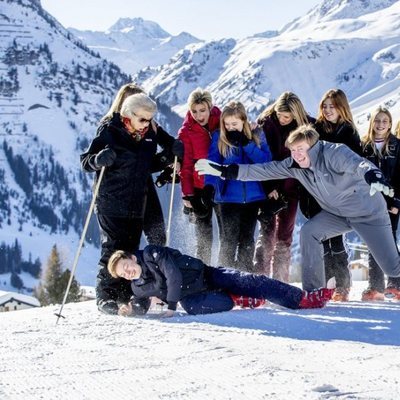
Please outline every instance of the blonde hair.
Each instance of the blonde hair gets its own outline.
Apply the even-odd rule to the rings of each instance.
[[[235,146],[231,144],[227,137],[227,132],[224,123],[225,118],[232,116],[239,118],[243,123],[243,134],[250,140],[254,140],[258,147],[260,144],[260,140],[258,136],[254,135],[249,124],[247,114],[244,105],[240,102],[233,101],[223,108],[220,118],[220,136],[218,142],[218,149],[221,155],[226,158],[233,150]]]
[[[376,134],[374,130],[374,123],[375,119],[380,112],[388,116],[390,123],[390,127],[384,139],[384,144],[381,153],[386,154],[390,154],[388,146],[389,140],[391,134],[392,122],[392,116],[389,110],[385,107],[379,106],[371,115],[369,123],[369,127],[366,135],[362,139],[363,146],[364,150],[369,144],[371,146],[375,155],[379,155],[379,152],[375,145],[374,140]]]
[[[273,104],[269,106],[262,112],[258,118],[258,123],[262,124],[268,116],[276,115],[277,112],[286,112],[291,113],[292,117],[296,122],[298,126],[305,124],[308,124],[307,114],[303,105],[301,101],[297,95],[291,92],[283,92]]]
[[[197,104],[206,103],[210,111],[212,107],[212,96],[210,92],[206,90],[199,88],[198,88],[193,91],[190,94],[188,98],[187,103],[189,110],[191,110],[193,106]]]
[[[126,97],[122,104],[120,112],[122,118],[123,117],[132,118],[138,110],[144,110],[154,115],[157,110],[157,105],[150,97],[143,93],[139,93]]]
[[[319,139],[319,135],[317,131],[313,127],[310,123],[306,125],[302,125],[297,128],[291,132],[286,140],[285,145],[288,149],[290,145],[292,145],[301,141],[306,141],[312,148]]]
[[[111,119],[114,112],[119,113],[122,105],[124,101],[128,96],[140,93],[144,93],[144,90],[139,86],[134,83],[129,83],[122,86],[117,93],[115,98],[110,108],[106,114],[105,114],[101,120],[103,122]]]
[[[399,139],[400,139],[400,121],[398,121],[396,125],[395,132],[396,137]]]
[[[119,277],[116,272],[116,268],[119,261],[127,259],[129,259],[133,256],[129,252],[121,250],[118,250],[113,253],[109,259],[107,266],[108,271],[113,278],[119,278]]]
[[[332,126],[325,118],[323,112],[323,103],[328,99],[330,99],[335,108],[339,115],[337,123],[340,124],[344,122],[349,123],[356,131],[356,127],[353,118],[348,100],[344,92],[340,89],[329,89],[323,96],[319,104],[319,108],[318,112],[317,121],[322,123],[325,131],[329,133],[333,131],[334,128]]]

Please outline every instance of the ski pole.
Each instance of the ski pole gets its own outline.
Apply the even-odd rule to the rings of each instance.
[[[177,161],[178,159],[176,155],[174,158],[173,172],[172,181],[172,188],[171,192],[169,210],[167,226],[166,235],[166,246],[169,246],[170,240],[170,234],[172,215],[172,211],[174,194],[176,175],[177,165]]]
[[[62,311],[67,299],[74,276],[78,261],[86,234],[92,213],[94,208],[95,202],[99,189],[104,173],[105,169],[104,165],[101,169],[94,191],[92,199],[86,219],[82,234],[80,240],[77,251],[75,255],[73,266],[70,275],[67,287],[64,296],[59,312],[54,314],[57,316],[56,326],[58,324],[60,317],[66,318],[62,315]]]

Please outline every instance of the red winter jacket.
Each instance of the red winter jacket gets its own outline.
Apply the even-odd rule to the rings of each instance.
[[[178,138],[184,143],[184,157],[180,173],[183,197],[184,196],[194,195],[194,188],[202,189],[204,186],[204,177],[199,175],[194,169],[194,165],[196,161],[202,158],[207,158],[208,152],[211,142],[211,133],[212,133],[219,128],[219,124],[221,112],[215,105],[211,110],[208,125],[208,130],[195,121],[189,110],[187,113],[184,122],[178,133]]]

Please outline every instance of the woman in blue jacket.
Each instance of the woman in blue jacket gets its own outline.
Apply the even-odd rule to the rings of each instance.
[[[210,176],[206,176],[205,185],[212,185],[215,191],[214,200],[217,205],[217,214],[219,229],[220,248],[218,261],[219,265],[230,265],[244,271],[252,271],[255,245],[254,240],[254,233],[257,221],[259,202],[267,198],[260,182],[244,182],[224,180]],[[208,157],[211,160],[224,165],[235,164],[263,163],[272,160],[267,143],[261,144],[259,139],[251,130],[244,105],[239,102],[231,102],[222,111],[220,123],[220,130],[213,135]]]

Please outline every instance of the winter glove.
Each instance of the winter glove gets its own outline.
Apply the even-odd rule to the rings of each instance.
[[[211,208],[211,204],[207,204],[204,200],[204,198],[199,194],[197,195],[186,196],[182,199],[190,201],[193,211],[197,218],[206,218],[209,214]],[[184,213],[186,213],[185,208],[184,209]],[[190,211],[189,213],[189,219],[190,217]]]
[[[176,139],[173,144],[171,149],[174,156],[177,156],[178,158],[183,159],[184,153],[184,146],[182,141],[178,139]]]
[[[96,169],[100,169],[103,167],[107,167],[112,166],[116,158],[116,154],[114,150],[110,148],[106,148],[102,150],[95,156],[94,160],[94,164],[96,168]]]
[[[131,302],[132,310],[132,316],[143,315],[145,315],[148,311],[151,305],[151,298],[133,298]]]
[[[364,176],[365,180],[370,186],[370,196],[373,196],[377,191],[381,192],[385,195],[390,197],[394,197],[394,189],[390,185],[384,176],[382,172],[378,169],[374,169],[366,172]]]
[[[262,203],[258,212],[258,221],[265,223],[269,223],[272,217],[288,207],[288,203],[286,199],[283,195],[279,194],[278,199],[271,198],[266,200]]]
[[[211,207],[214,197],[214,195],[215,191],[213,186],[208,184],[207,186],[206,184],[202,190],[201,196],[205,204],[209,204]]]
[[[237,179],[239,167],[237,164],[232,164],[225,166],[218,164],[206,159],[201,159],[195,163],[195,169],[199,175],[211,175],[233,180]]]
[[[112,300],[106,300],[108,301],[100,300],[97,302],[98,310],[105,314],[116,315],[118,315],[119,307],[116,301]]]
[[[173,168],[172,166],[168,166],[162,171],[160,175],[157,176],[155,183],[158,188],[162,187],[167,183],[172,183],[173,177]],[[176,173],[175,178],[175,183],[179,183],[180,179],[178,175]]]
[[[228,131],[226,134],[228,141],[234,146],[245,146],[249,143],[249,139],[247,138],[243,132],[238,131],[234,130],[236,131]]]

